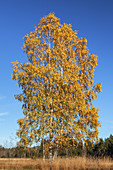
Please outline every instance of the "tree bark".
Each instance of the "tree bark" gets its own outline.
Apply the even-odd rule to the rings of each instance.
[[[66,149],[66,158],[68,158],[68,146]]]
[[[44,139],[44,135],[43,137],[43,159],[45,162],[45,150]]]

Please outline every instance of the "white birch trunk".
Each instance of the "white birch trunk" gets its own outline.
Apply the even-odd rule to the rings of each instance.
[[[45,161],[45,150],[44,139],[44,135],[43,137],[43,161]]]

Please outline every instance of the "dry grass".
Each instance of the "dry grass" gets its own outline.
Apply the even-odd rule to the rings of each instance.
[[[80,157],[76,157],[74,158],[59,158],[50,162],[51,161],[47,160],[43,161],[42,159],[37,159],[19,158],[0,158],[0,169],[6,169],[11,170],[15,169],[20,170],[26,169],[27,170],[83,170],[81,169],[85,170],[87,169],[94,170],[92,169],[96,170],[97,169],[102,170],[106,169],[107,170],[112,170],[113,168],[113,161],[108,158],[102,159],[95,159],[89,158],[91,159]]]

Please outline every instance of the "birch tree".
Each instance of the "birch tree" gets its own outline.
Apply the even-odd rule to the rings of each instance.
[[[98,109],[93,106],[93,100],[97,97],[97,93],[101,92],[101,83],[94,85],[94,71],[97,64],[97,55],[91,54],[87,46],[87,42],[86,38],[78,38],[77,32],[72,30],[71,24],[60,24],[59,19],[52,14],[47,15],[49,16],[42,17],[37,28],[36,25],[34,31],[30,33],[25,35],[24,40],[23,49],[27,56],[28,62],[26,63],[13,62],[13,72],[12,77],[22,89],[22,93],[14,96],[15,98],[22,102],[22,106],[24,117],[18,120],[19,128],[17,134],[25,145],[32,144],[46,138],[49,138],[50,153],[50,157],[52,157],[52,146],[61,146],[62,144],[65,146],[70,145],[69,141],[72,140],[78,142],[83,141],[81,142],[87,143],[87,140],[92,142],[98,140],[98,128],[100,124],[98,120]]]

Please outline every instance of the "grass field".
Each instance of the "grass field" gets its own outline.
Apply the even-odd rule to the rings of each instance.
[[[0,169],[6,169],[11,170],[16,169],[20,170],[24,169],[29,170],[69,170],[90,169],[94,169],[94,170],[98,169],[103,170],[101,169],[112,170],[113,168],[113,161],[108,158],[100,159],[95,159],[89,158],[91,159],[79,157],[74,157],[76,158],[59,158],[50,162],[51,161],[47,160],[43,161],[43,159],[39,159],[21,158],[0,158]]]

